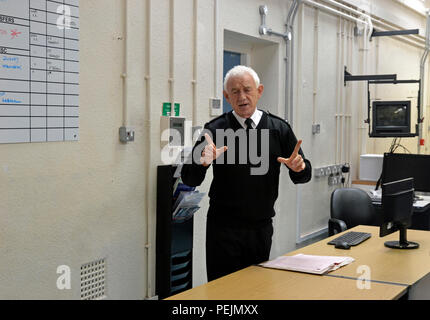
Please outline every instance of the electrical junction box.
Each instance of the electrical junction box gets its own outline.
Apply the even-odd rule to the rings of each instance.
[[[134,128],[122,126],[122,127],[119,128],[119,137],[121,142],[125,143],[129,142],[134,141],[134,134],[135,136]]]
[[[213,98],[211,99],[210,100],[210,115],[213,116],[218,116],[222,114],[221,101],[221,99]]]
[[[185,117],[161,116],[160,124],[161,140],[161,149],[167,145],[170,147],[183,147],[185,139]]]
[[[383,161],[383,154],[364,154],[360,156],[359,179],[367,181],[377,181],[381,175],[382,171]]]
[[[179,164],[178,162],[181,158],[182,150],[184,149],[185,141],[185,117],[161,116],[160,121],[160,127],[161,137],[160,142],[161,152],[161,158],[162,162],[166,165]]]

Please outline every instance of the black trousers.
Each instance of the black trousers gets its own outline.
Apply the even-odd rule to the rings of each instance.
[[[263,222],[253,226],[226,225],[219,221],[215,221],[208,216],[206,235],[206,261],[208,282],[223,276],[234,272],[252,265],[267,261],[269,258],[272,241],[273,230],[272,219]]]

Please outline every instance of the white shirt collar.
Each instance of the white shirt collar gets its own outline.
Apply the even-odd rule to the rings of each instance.
[[[253,128],[255,129],[258,125],[261,119],[263,112],[260,110],[256,109],[252,116],[250,117],[253,122]],[[233,109],[233,112],[232,112],[235,117],[241,125],[242,127],[246,129],[247,126],[246,126],[245,122],[246,118],[244,118],[240,117]]]

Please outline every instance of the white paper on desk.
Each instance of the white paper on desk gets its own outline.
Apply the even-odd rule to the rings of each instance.
[[[342,256],[322,256],[312,255],[299,254],[292,256],[281,256],[273,260],[262,263],[259,265],[264,267],[271,268],[295,271],[317,274],[324,274],[331,271],[335,270],[354,261],[354,259],[350,257]]]

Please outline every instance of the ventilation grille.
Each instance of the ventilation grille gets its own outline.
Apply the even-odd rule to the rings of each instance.
[[[81,300],[90,300],[103,299],[106,295],[106,269],[105,258],[98,260],[93,262],[87,263],[81,266],[81,274],[80,272],[81,280]]]

